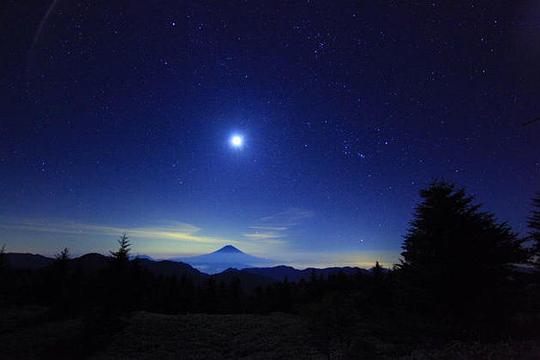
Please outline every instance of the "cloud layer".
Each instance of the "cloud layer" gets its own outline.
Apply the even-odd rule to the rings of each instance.
[[[139,227],[129,227],[109,226],[68,221],[45,219],[12,219],[0,218],[0,228],[13,232],[19,232],[29,234],[34,237],[36,233],[62,234],[66,235],[90,237],[103,236],[108,236],[114,238],[127,231],[129,237],[133,239],[139,240],[139,244],[144,248],[148,247],[143,245],[145,241],[156,242],[179,242],[192,247],[195,252],[204,247],[210,249],[226,244],[237,244],[238,241],[210,235],[205,235],[200,227],[188,223],[180,222],[165,222],[159,225]]]

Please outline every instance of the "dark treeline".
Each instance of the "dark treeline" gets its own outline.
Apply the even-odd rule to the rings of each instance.
[[[392,273],[384,269],[377,263],[371,276],[360,271],[350,277],[341,271],[328,276],[312,273],[309,279],[296,282],[278,281],[264,287],[257,287],[253,290],[245,290],[239,277],[233,275],[230,280],[224,281],[209,277],[202,282],[195,281],[189,275],[177,276],[157,276],[141,265],[138,259],[129,260],[129,238],[124,233],[119,241],[119,250],[111,253],[111,257],[106,266],[96,271],[85,271],[70,266],[69,250],[65,249],[57,255],[53,263],[43,269],[31,270],[11,269],[6,263],[2,268],[2,305],[37,304],[48,306],[56,316],[76,316],[81,314],[98,312],[114,314],[127,313],[136,309],[169,314],[188,313],[250,313],[289,312],[299,313],[304,305],[321,300],[330,293],[349,294],[362,291],[366,300],[387,302],[387,298],[379,294],[386,280],[391,278]]]
[[[403,243],[401,261],[392,269],[384,269],[377,262],[369,273],[360,271],[354,274],[337,273],[324,278],[313,273],[310,278],[296,282],[282,281],[247,291],[238,276],[222,282],[210,277],[200,284],[189,277],[157,276],[145,269],[137,259],[130,260],[130,244],[127,235],[123,234],[105,267],[95,271],[81,271],[69,266],[71,261],[68,249],[61,251],[50,266],[34,271],[12,269],[6,262],[4,247],[0,253],[0,300],[3,306],[29,304],[37,304],[49,307],[51,318],[82,317],[88,320],[91,328],[138,310],[170,314],[199,313],[257,313],[286,312],[300,315],[309,322],[317,346],[323,351],[331,341],[349,342],[357,336],[359,322],[378,324],[383,328],[414,334],[426,334],[443,338],[484,338],[493,339],[511,336],[534,336],[538,331],[540,307],[540,197],[534,200],[529,222],[530,234],[521,238],[505,223],[498,222],[493,214],[484,211],[461,189],[447,183],[437,182],[421,192],[422,201],[418,204]]]

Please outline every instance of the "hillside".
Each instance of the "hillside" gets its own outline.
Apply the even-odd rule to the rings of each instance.
[[[5,253],[7,264],[13,268],[18,269],[31,270],[35,270],[50,265],[54,259],[40,255],[36,254],[24,253]]]
[[[241,287],[247,291],[251,291],[258,287],[264,287],[272,283],[282,281],[286,279],[290,282],[295,282],[308,279],[313,276],[326,278],[331,275],[342,272],[350,276],[358,273],[369,274],[368,270],[353,267],[309,268],[302,270],[283,265],[272,267],[246,267],[235,262],[245,262],[250,261],[264,263],[265,259],[254,257],[231,246],[227,246],[215,252],[196,257],[205,261],[217,261],[208,265],[213,270],[224,268],[223,271],[206,273],[201,271],[189,264],[183,262],[170,260],[153,260],[148,257],[139,257],[135,258],[139,265],[154,275],[167,277],[188,278],[195,284],[204,284],[209,278],[213,278],[217,283],[228,283],[236,279],[240,280]],[[89,253],[70,260],[68,265],[71,270],[89,274],[100,271],[110,264],[111,257],[96,253]],[[37,270],[42,269],[52,264],[55,259],[40,255],[16,253],[6,253],[8,264],[15,269],[24,270]]]
[[[240,271],[244,272],[254,274],[272,279],[276,281],[282,281],[286,279],[290,282],[296,282],[302,280],[307,280],[313,276],[326,278],[331,275],[336,274],[341,272],[350,276],[355,275],[359,273],[363,274],[367,274],[371,273],[367,270],[356,267],[341,267],[319,268],[308,268],[301,270],[288,266],[281,265],[279,266],[271,267],[247,268]]]
[[[230,283],[234,280],[239,279],[242,289],[246,291],[251,291],[258,287],[265,287],[275,282],[276,280],[263,274],[257,274],[235,269],[228,269],[220,273],[212,275],[212,278],[216,280],[216,282]]]

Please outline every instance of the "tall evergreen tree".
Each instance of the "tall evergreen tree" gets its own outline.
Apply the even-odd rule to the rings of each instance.
[[[456,189],[454,185],[442,182],[435,182],[429,187],[421,191],[422,202],[416,207],[415,214],[402,246],[402,261],[397,267],[412,290],[416,299],[454,318],[458,315],[469,317],[479,309],[485,310],[485,305],[497,299],[501,299],[500,293],[504,288],[504,284],[514,264],[525,260],[525,254],[521,246],[522,242],[506,223],[497,223],[492,213],[480,211],[480,205],[473,204],[474,198],[466,195],[464,189]]]
[[[385,272],[385,268],[376,260],[375,266],[371,268],[371,273],[372,275],[370,279],[371,287],[370,285],[369,291],[370,297],[375,307],[386,306],[391,303],[391,295],[389,287],[387,274]]]
[[[5,253],[6,252],[5,250],[6,248],[4,243],[0,249],[0,271],[3,270],[4,267],[6,267],[6,262],[7,264]]]
[[[375,264],[371,269],[371,270],[373,277],[377,279],[378,281],[383,275],[383,268],[377,260]]]
[[[103,295],[104,304],[102,304],[102,308],[106,313],[115,314],[131,311],[138,299],[134,298],[135,289],[139,284],[135,284],[135,276],[134,272],[135,268],[134,263],[131,263],[129,258],[131,247],[127,234],[123,233],[118,240],[118,251],[110,251],[112,258],[111,265],[104,274],[105,276],[104,283],[105,293],[100,295]]]
[[[0,307],[6,300],[10,293],[12,293],[11,284],[11,277],[7,273],[8,268],[7,263],[6,257],[5,244],[0,247],[0,302]]]
[[[68,268],[70,257],[69,249],[65,247],[62,251],[55,255],[55,259],[52,265],[48,270],[49,281],[50,283],[47,289],[49,299],[53,313],[60,316],[67,316],[73,311],[77,304],[74,303],[72,296],[73,296]]]
[[[118,243],[119,247],[117,251],[113,252],[113,251],[110,252],[113,257],[117,263],[127,263],[129,260],[129,254],[131,249],[131,245],[129,241],[129,239],[126,233],[123,233],[118,241]]]
[[[531,215],[528,220],[528,225],[530,229],[530,238],[533,242],[532,250],[533,260],[539,271],[540,271],[540,195],[539,193],[533,201],[533,209]]]

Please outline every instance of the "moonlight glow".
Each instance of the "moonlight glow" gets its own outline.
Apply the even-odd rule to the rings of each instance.
[[[244,138],[240,135],[232,135],[230,139],[230,143],[233,148],[235,148],[239,149],[243,147],[244,142]]]

